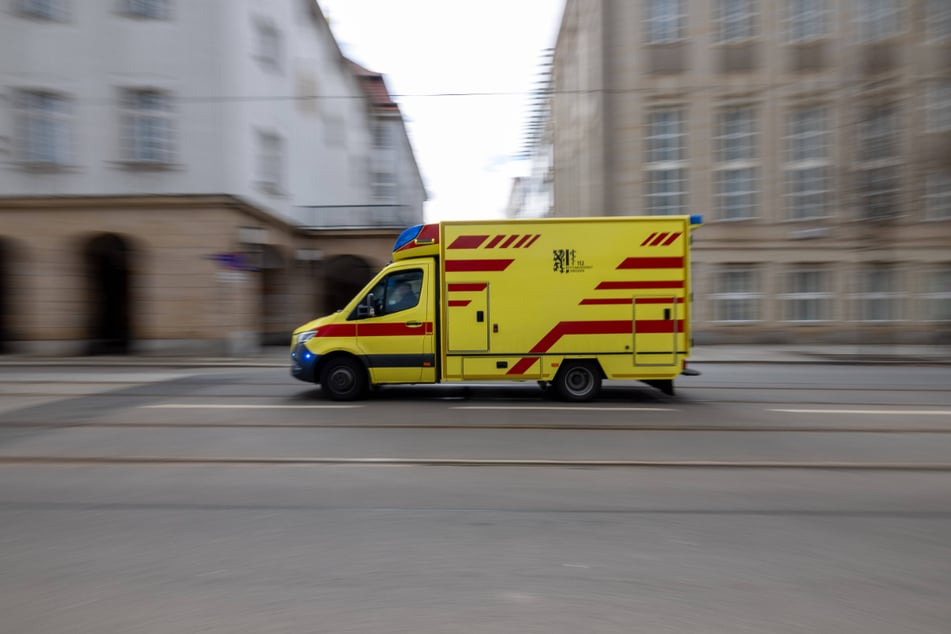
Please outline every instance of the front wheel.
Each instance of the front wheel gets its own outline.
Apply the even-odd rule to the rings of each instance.
[[[340,357],[328,361],[321,372],[320,382],[323,392],[333,400],[340,401],[356,400],[365,396],[368,386],[368,378],[365,370],[357,360],[350,357]]]
[[[593,363],[583,362],[564,365],[556,375],[554,379],[554,386],[559,396],[564,400],[578,402],[592,401],[598,394],[601,387],[601,376],[598,366]]]

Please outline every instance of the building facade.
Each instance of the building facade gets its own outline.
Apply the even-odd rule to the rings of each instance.
[[[554,216],[702,214],[705,225],[694,235],[694,324],[697,342],[948,342],[951,338],[951,2],[938,0],[567,0],[553,60],[551,102]]]
[[[379,197],[372,167],[380,154],[375,141],[381,117],[402,130],[402,117],[385,114],[367,95],[363,79],[341,53],[315,0],[4,0],[0,14],[0,339],[11,349],[73,352],[98,347],[111,351],[159,351],[174,348],[244,351],[264,341],[286,339],[292,327],[320,312],[334,309],[387,261],[391,241],[404,226],[422,222],[425,190],[409,143],[392,150],[408,176]],[[223,328],[216,317],[227,314],[230,320]]]

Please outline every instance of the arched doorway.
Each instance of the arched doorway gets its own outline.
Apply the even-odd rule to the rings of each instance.
[[[370,263],[360,257],[349,255],[333,257],[327,261],[324,268],[325,280],[325,306],[328,311],[333,311],[341,309],[372,279],[375,272]]]
[[[131,294],[132,252],[127,241],[115,234],[102,234],[89,240],[83,252],[88,292],[89,318],[88,326],[89,354],[123,354],[129,352],[132,339],[131,317],[132,301]]]

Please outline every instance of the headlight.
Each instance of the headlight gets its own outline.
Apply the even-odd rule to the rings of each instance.
[[[307,331],[297,334],[296,344],[302,344],[312,339],[317,334],[318,330],[312,330],[311,331]]]

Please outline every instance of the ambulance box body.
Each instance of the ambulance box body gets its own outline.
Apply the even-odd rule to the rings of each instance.
[[[444,222],[413,227],[403,232],[394,246],[393,260],[342,310],[295,329],[292,342],[292,374],[301,380],[320,383],[325,394],[340,401],[358,398],[375,385],[469,381],[538,381],[542,386],[552,385],[563,398],[581,402],[596,397],[603,379],[641,381],[673,394],[673,379],[684,371],[690,345],[690,231],[701,223],[698,216],[628,217]]]

